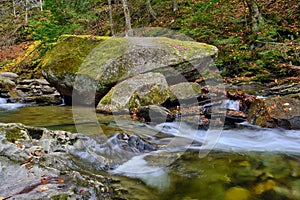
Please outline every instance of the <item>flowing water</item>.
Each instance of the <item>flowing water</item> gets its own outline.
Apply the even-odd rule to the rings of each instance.
[[[223,199],[227,200],[232,199],[300,199],[300,132],[295,130],[269,129],[251,126],[247,124],[241,124],[238,128],[223,130],[213,149],[203,149],[203,143],[205,144],[206,131],[194,129],[182,122],[164,123],[156,125],[148,125],[131,122],[128,116],[114,116],[97,114],[98,124],[87,121],[83,124],[90,130],[91,137],[95,137],[95,130],[101,130],[98,134],[105,134],[108,138],[114,136],[118,132],[125,132],[141,136],[161,146],[160,150],[131,157],[120,163],[113,169],[107,172],[116,179],[121,180],[118,184],[127,190],[133,199]],[[7,105],[3,100],[0,104],[0,122],[15,122],[33,126],[46,127],[53,130],[58,129],[77,132],[71,107],[65,106],[52,106],[38,107],[19,105]]]

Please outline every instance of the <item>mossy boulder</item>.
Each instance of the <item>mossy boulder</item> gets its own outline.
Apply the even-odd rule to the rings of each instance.
[[[106,96],[102,98],[96,109],[99,112],[108,113],[125,111],[128,112],[132,108],[149,105],[156,105],[164,103],[170,96],[171,92],[163,74],[150,72],[145,74],[141,74],[128,79],[118,84],[110,90]]]
[[[284,97],[271,97],[273,98],[257,99],[252,103],[250,108],[248,112],[247,118],[248,122],[249,122],[255,125],[270,127],[280,127],[288,129],[300,129],[300,100],[292,98]]]
[[[59,38],[56,44],[53,44],[53,48],[46,53],[42,60],[41,65],[43,72],[44,77],[48,80],[48,82],[56,88],[64,97],[66,102],[71,104],[71,100],[73,87],[77,73],[82,63],[86,57],[91,51],[94,48],[103,41],[108,39],[108,37],[98,37],[92,38],[88,36],[80,36],[64,35]]]
[[[66,103],[70,103],[72,98],[72,94],[76,94],[76,99],[85,104],[97,103],[109,90],[113,86],[118,82],[142,73],[151,72],[159,72],[165,75],[168,82],[173,84],[188,80],[193,81],[201,75],[199,71],[207,66],[217,54],[217,48],[207,44],[188,41],[182,41],[161,37],[154,38],[150,37],[115,38],[103,37],[73,36],[66,35],[61,37],[57,43],[51,50],[47,52],[42,62],[43,73],[46,79],[65,97]]]

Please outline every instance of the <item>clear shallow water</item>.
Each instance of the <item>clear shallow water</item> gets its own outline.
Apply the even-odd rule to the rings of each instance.
[[[204,157],[199,158],[199,151],[204,151],[200,144],[205,142],[206,132],[192,129],[184,123],[166,123],[153,126],[148,126],[130,121],[127,116],[114,116],[97,114],[98,124],[88,120],[82,120],[87,134],[104,134],[109,137],[118,132],[125,132],[140,135],[166,147],[159,151],[136,156],[121,164],[109,172],[115,179],[121,180],[120,185],[128,190],[133,199],[255,199],[300,199],[300,132],[293,130],[265,129],[255,127],[231,129],[223,131],[212,151]],[[72,108],[67,106],[47,106],[43,107],[26,107],[0,111],[0,122],[15,122],[33,126],[38,126],[77,132],[73,117]],[[180,145],[168,145],[174,142],[175,137]],[[79,108],[84,110],[87,108]]]

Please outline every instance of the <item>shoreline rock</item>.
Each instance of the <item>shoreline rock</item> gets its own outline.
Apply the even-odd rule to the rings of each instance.
[[[0,184],[0,198],[8,198],[10,197],[19,199],[64,198],[81,199],[96,196],[102,199],[127,198],[125,190],[113,184],[114,180],[110,177],[101,175],[101,172],[109,167],[110,161],[97,153],[96,141],[84,135],[71,133],[64,131],[51,131],[44,128],[36,128],[13,123],[7,124],[0,123],[0,166],[0,177],[6,181]],[[149,149],[146,144],[141,148]],[[90,151],[86,150],[90,147]]]
[[[10,72],[2,72],[0,75],[0,98],[5,98],[8,103],[22,103],[26,104],[45,105],[58,105],[62,103],[62,99],[60,95],[55,88],[50,86],[50,83],[43,79],[18,79],[19,76],[17,74]]]
[[[292,98],[286,97],[270,97],[272,98],[257,99],[252,103],[250,109],[249,109],[247,118],[248,122],[254,125],[258,125],[264,127],[271,127],[269,128],[279,127],[287,129],[300,129],[300,100]]]

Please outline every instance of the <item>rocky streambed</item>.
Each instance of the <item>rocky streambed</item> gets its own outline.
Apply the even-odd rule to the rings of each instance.
[[[5,111],[3,115],[13,115],[13,121],[18,123],[18,115],[29,119],[23,123],[34,125],[65,129],[66,124],[72,125],[75,133],[51,130],[14,123],[0,125],[0,163],[1,167],[0,176],[4,183],[0,188],[0,199],[35,199],[176,199],[192,198],[231,199],[271,199],[279,196],[288,199],[299,199],[299,142],[300,114],[299,83],[297,79],[266,87],[261,85],[255,92],[251,91],[254,85],[225,85],[217,69],[213,64],[213,58],[217,56],[217,49],[210,45],[187,41],[180,41],[162,37],[152,38],[113,38],[64,35],[42,59],[41,65],[45,79],[20,80],[18,75],[8,72],[0,73],[1,95],[1,104],[43,105],[43,114],[28,116],[29,109],[20,109],[15,113]],[[65,103],[73,106],[67,111],[54,106]],[[109,114],[111,120],[106,120],[103,114]],[[85,106],[78,112],[76,111],[78,106]],[[42,123],[32,123],[41,119]],[[289,161],[283,164],[282,159]],[[60,112],[53,114],[53,110]],[[53,121],[58,124],[49,124]]]
[[[126,191],[113,185],[119,182],[104,174],[104,170],[107,170],[113,167],[112,161],[101,152],[109,152],[108,146],[115,146],[120,148],[127,148],[120,145],[117,138],[113,141],[106,143],[98,143],[91,138],[84,135],[71,133],[64,131],[52,131],[42,128],[36,128],[12,123],[10,124],[0,124],[0,162],[1,164],[0,175],[2,182],[0,189],[0,195],[1,199],[81,199],[103,199],[126,198]],[[141,151],[144,149],[138,147],[130,146],[133,151]],[[152,150],[145,147],[145,150]]]
[[[188,124],[171,122],[147,127],[134,124],[130,126],[126,123],[117,126],[122,130],[113,132],[106,137],[101,134],[91,136],[63,131],[53,131],[14,123],[0,124],[0,177],[2,181],[0,188],[0,198],[5,199],[156,199],[184,198],[239,199],[241,196],[246,199],[271,199],[279,196],[285,199],[299,199],[300,195],[298,191],[300,171],[299,160],[299,145],[300,139],[297,131],[284,131],[276,129],[264,129],[256,127],[232,129],[223,131],[214,148],[210,153],[203,157],[199,157],[199,152],[205,139],[206,131],[192,129]],[[107,127],[113,129],[117,125],[111,122]],[[177,145],[171,142],[177,140]]]

